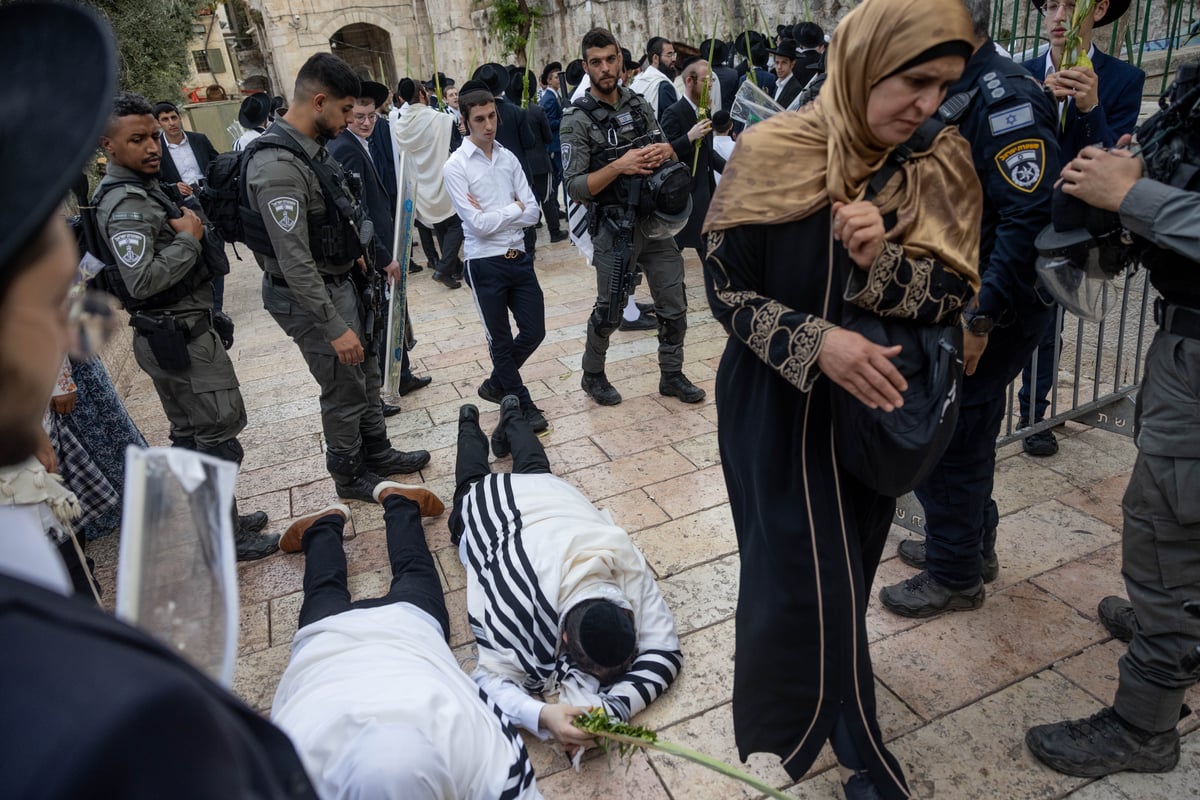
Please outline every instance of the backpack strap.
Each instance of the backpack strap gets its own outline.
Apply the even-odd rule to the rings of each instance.
[[[948,125],[935,114],[924,122],[907,141],[895,147],[885,163],[874,175],[869,182],[865,199],[870,199],[879,194],[890,179],[916,153],[928,150],[941,132]]]

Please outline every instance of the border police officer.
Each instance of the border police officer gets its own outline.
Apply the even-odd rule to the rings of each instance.
[[[1060,165],[1056,135],[1057,111],[1029,73],[998,53],[988,33],[991,0],[964,0],[974,22],[977,49],[939,112],[947,121],[956,121],[969,144],[985,191],[980,250],[982,285],[976,300],[965,314],[963,399],[954,436],[940,463],[916,493],[926,515],[926,541],[901,542],[900,559],[926,571],[880,591],[881,603],[895,613],[912,617],[931,617],[947,611],[978,609],[985,599],[984,585],[999,574],[994,546],[999,514],[991,497],[995,464],[995,446],[1005,406],[1004,390],[1028,360],[1052,312],[1035,293],[1036,235],[1049,222],[1052,187]]]
[[[263,306],[299,347],[321,390],[321,407],[327,466],[341,497],[373,502],[372,491],[383,475],[416,472],[430,462],[427,451],[402,452],[393,449],[387,435],[380,396],[381,378],[378,360],[364,352],[364,312],[352,275],[357,259],[370,250],[370,221],[349,190],[341,168],[323,146],[348,125],[361,84],[347,63],[328,53],[313,55],[301,68],[288,112],[248,148],[244,169],[245,205],[242,216],[247,242],[264,269]]]
[[[191,449],[240,464],[244,453],[237,436],[246,427],[247,417],[234,368],[212,324],[213,280],[204,253],[205,228],[194,211],[174,205],[164,194],[158,182],[161,147],[151,106],[139,95],[124,92],[116,97],[109,125],[100,141],[111,162],[96,194],[98,226],[112,257],[103,273],[102,286],[117,295],[131,315],[130,325],[137,331],[132,345],[138,366],[151,377],[170,423],[170,437],[174,446]],[[259,533],[269,520],[263,511],[239,518],[234,506],[235,544],[239,561],[265,557],[277,550],[277,537]]]
[[[607,322],[610,278],[614,263],[614,228],[607,222],[625,210],[624,192],[629,182],[649,175],[675,155],[672,146],[666,142],[649,104],[633,91],[617,84],[622,66],[621,50],[611,32],[597,27],[584,36],[582,42],[584,65],[591,82],[587,95],[565,110],[560,129],[564,174],[568,195],[578,203],[588,204],[594,251],[593,263],[597,276],[597,300],[588,324],[581,387],[601,406],[621,403],[621,396],[605,376],[605,358],[611,333],[617,328]],[[629,263],[639,265],[648,279],[658,318],[660,393],[692,404],[704,400],[705,393],[682,374],[687,309],[682,256],[672,237],[649,238],[640,222],[635,228]]]

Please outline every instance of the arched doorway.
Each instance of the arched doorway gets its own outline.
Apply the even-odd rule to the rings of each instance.
[[[365,23],[355,23],[339,29],[329,40],[332,53],[343,59],[362,77],[382,83],[389,87],[394,87],[397,79],[393,52],[389,33],[378,26]]]

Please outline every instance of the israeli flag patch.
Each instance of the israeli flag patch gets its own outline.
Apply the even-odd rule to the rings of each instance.
[[[989,126],[992,134],[994,136],[1028,127],[1034,124],[1032,107],[1031,103],[1023,103],[1023,104],[988,115]]]

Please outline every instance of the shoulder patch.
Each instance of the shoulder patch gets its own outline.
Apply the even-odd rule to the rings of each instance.
[[[142,261],[146,253],[147,245],[146,237],[141,232],[126,231],[117,233],[110,237],[113,255],[122,263],[129,267],[135,266]]]
[[[298,201],[292,197],[280,196],[268,200],[268,207],[272,218],[281,230],[290,233],[295,227],[298,221]]]
[[[997,168],[1006,181],[1016,189],[1027,194],[1032,194],[1041,183],[1045,168],[1045,142],[1041,139],[1024,139],[1012,143],[1000,151],[995,157]]]
[[[562,164],[565,165],[569,164],[572,151],[572,144],[568,142],[561,142],[561,156]]]
[[[1032,126],[1034,122],[1032,104],[1027,102],[1016,106],[993,113],[988,115],[988,122],[992,135],[994,136]]]

